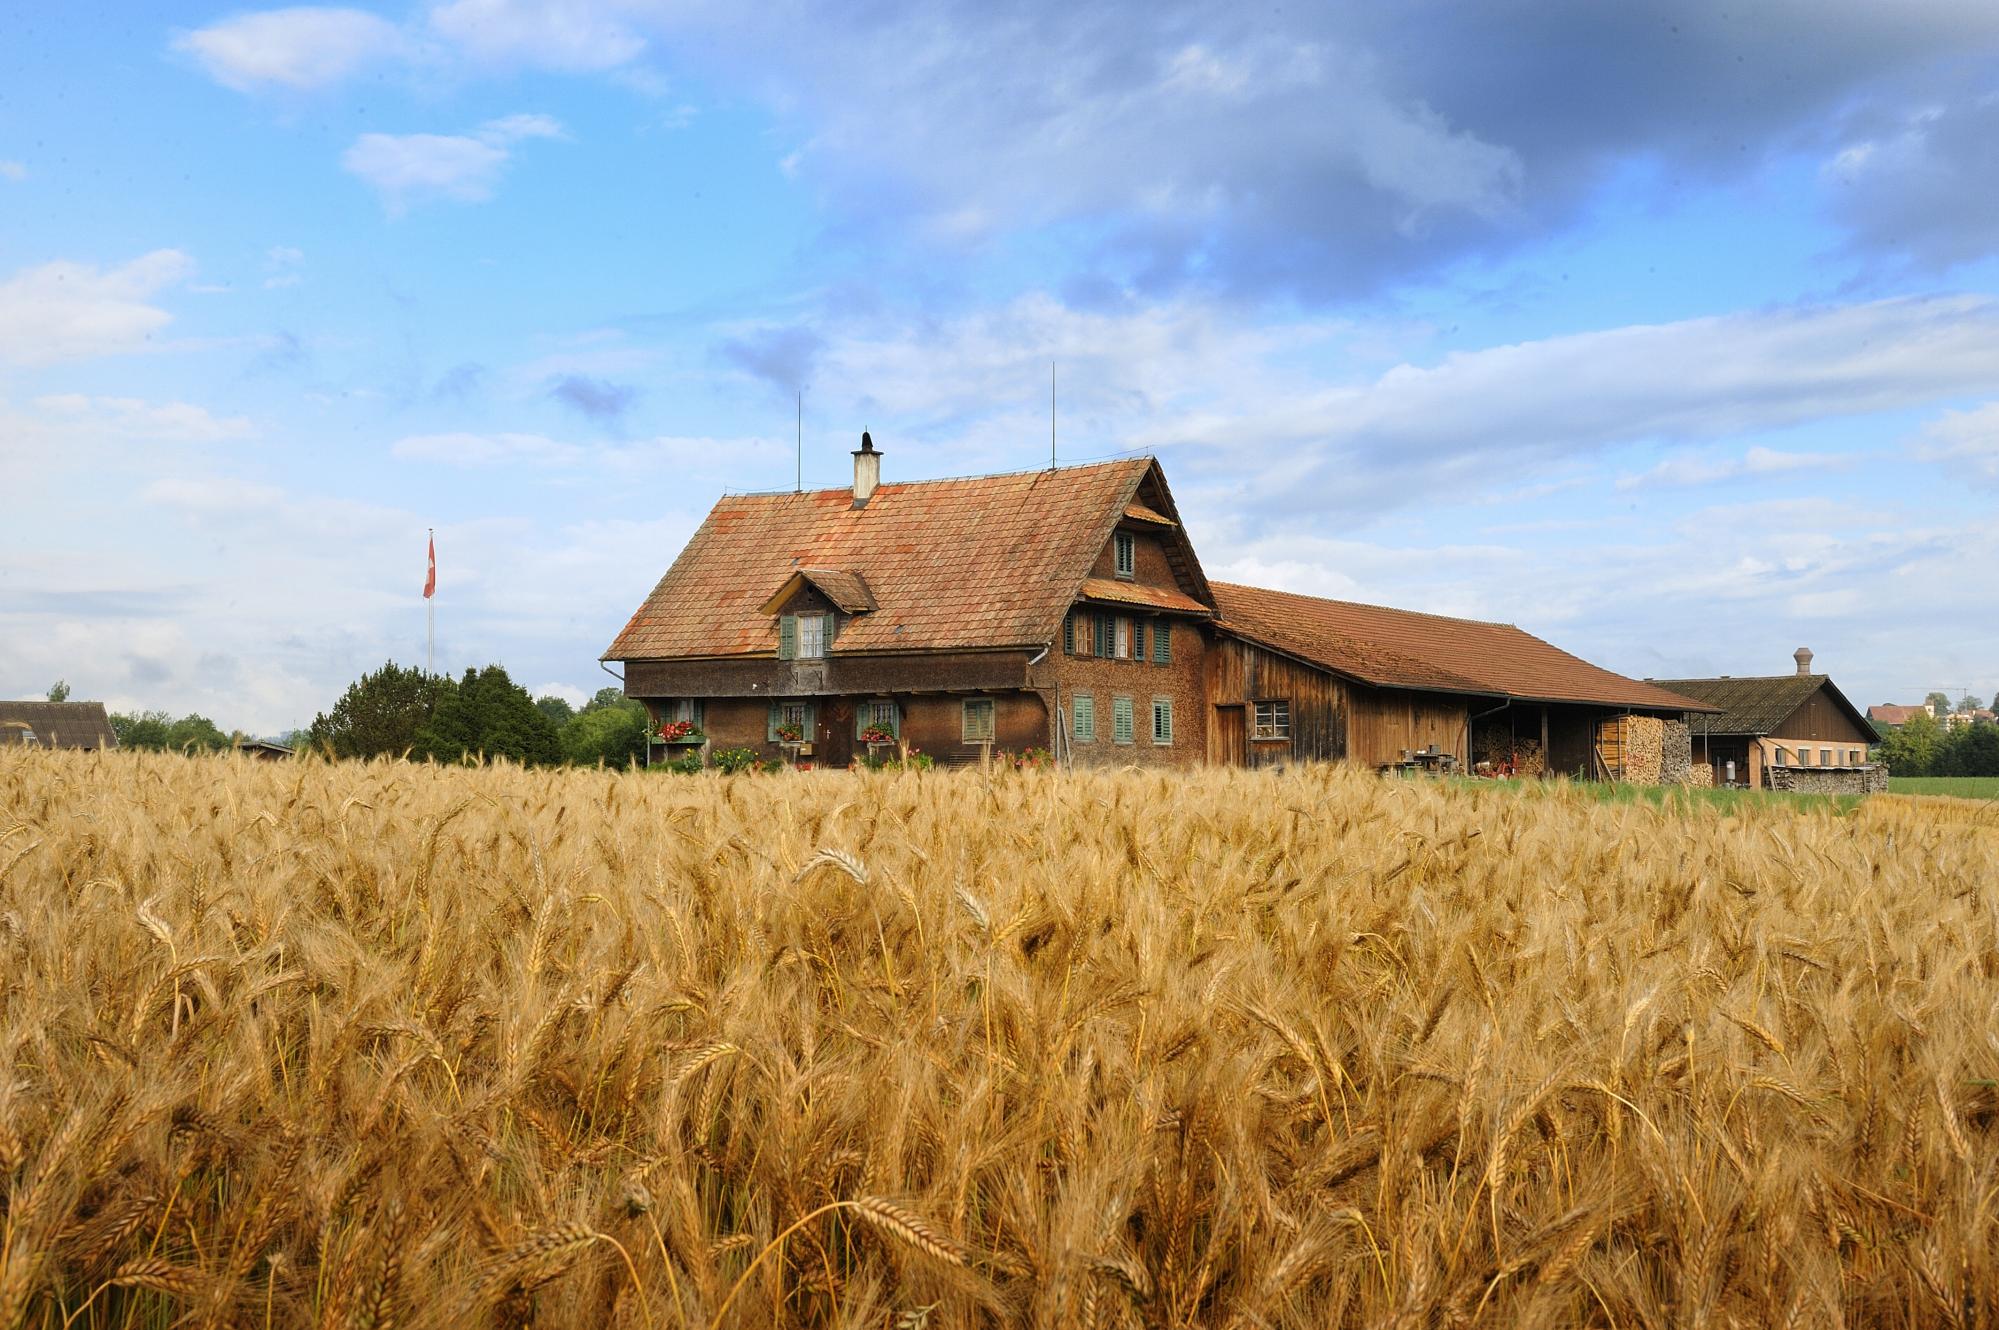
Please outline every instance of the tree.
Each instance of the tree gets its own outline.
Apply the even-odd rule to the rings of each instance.
[[[71,693],[70,687],[65,680],[59,680],[47,690],[46,699],[52,703],[61,703],[67,701]]]
[[[1957,713],[1966,714],[1979,709],[1980,705],[1978,699],[1967,692],[1960,699],[1955,709]]]
[[[650,717],[643,704],[624,697],[617,689],[605,689],[563,729],[561,737],[564,756],[571,764],[627,766],[642,757],[650,727]],[[606,693],[615,695],[613,699],[605,700]]]
[[[559,729],[574,716],[575,710],[565,699],[551,694],[536,698],[534,704]]]
[[[610,707],[618,707],[633,703],[626,696],[622,688],[617,686],[608,686],[598,690],[584,709],[585,713]]]
[[[513,683],[502,666],[490,665],[480,670],[467,669],[455,688],[441,698],[428,724],[417,734],[416,751],[442,761],[457,761],[477,756],[510,758],[529,765],[558,763],[563,756],[556,728],[523,688]]]
[[[1911,716],[1907,722],[1888,733],[1879,748],[1879,756],[1894,776],[1918,776],[1931,774],[1943,736],[1940,723],[1926,711]]]
[[[223,733],[214,722],[198,714],[191,713],[170,724],[165,745],[169,750],[187,752],[216,751],[229,748],[231,744],[229,736]]]
[[[108,719],[121,747],[132,749],[165,749],[173,719],[164,710],[145,710],[133,713],[110,713]]]
[[[1933,691],[1926,695],[1925,704],[1933,716],[1941,717],[1950,711],[1950,701],[1947,693],[1940,691]]]
[[[316,715],[306,734],[310,747],[343,758],[362,758],[407,752],[417,744],[419,733],[429,724],[440,701],[454,690],[450,679],[432,675],[414,667],[403,668],[390,661],[377,671],[364,675],[349,687],[330,713]]]

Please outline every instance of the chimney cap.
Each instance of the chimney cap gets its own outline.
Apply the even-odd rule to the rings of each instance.
[[[1801,646],[1793,653],[1798,675],[1806,675],[1812,672],[1811,668],[1814,654],[1809,648]]]
[[[875,454],[877,451],[873,444],[870,433],[864,430],[862,436],[860,449],[854,451],[856,456],[867,454]]]

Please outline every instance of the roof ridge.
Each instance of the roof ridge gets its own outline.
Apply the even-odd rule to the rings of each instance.
[[[1041,474],[1068,473],[1093,469],[1123,466],[1131,463],[1156,460],[1152,453],[1148,452],[1119,458],[1048,467],[1037,467],[898,481],[883,481],[877,488],[877,493],[893,489],[905,489],[920,486],[940,485]],[[831,493],[851,493],[851,486],[832,485],[813,489],[724,490],[721,498],[776,497],[800,497]]]
[[[1505,621],[1484,620],[1356,600],[1348,600],[1239,583],[1216,581],[1211,585],[1252,592],[1292,597],[1335,605],[1343,605],[1458,623],[1474,624],[1487,627],[1507,628],[1526,633],[1516,624]]]

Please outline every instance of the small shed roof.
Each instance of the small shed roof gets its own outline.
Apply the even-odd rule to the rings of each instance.
[[[1651,680],[1658,686],[1704,701],[1720,711],[1702,724],[1705,734],[1765,736],[1776,729],[1814,694],[1823,689],[1865,734],[1879,735],[1870,722],[1832,683],[1827,674],[1793,674],[1785,675]]]
[[[0,744],[18,744],[24,742],[26,733],[32,732],[35,742],[43,746],[84,749],[109,749],[118,746],[103,703],[97,702],[0,701]]]
[[[1594,666],[1512,625],[1463,619],[1213,582],[1223,629],[1372,685],[1509,698],[1523,701],[1581,703],[1655,711],[1708,711],[1698,700]]]

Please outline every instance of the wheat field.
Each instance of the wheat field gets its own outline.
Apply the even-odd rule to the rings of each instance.
[[[1880,798],[1852,814],[1607,803],[1557,785],[1529,792],[1382,781],[1345,771],[704,777],[7,751],[0,771],[0,1326],[1237,1326],[1965,1326],[1998,1324],[1999,811]]]

